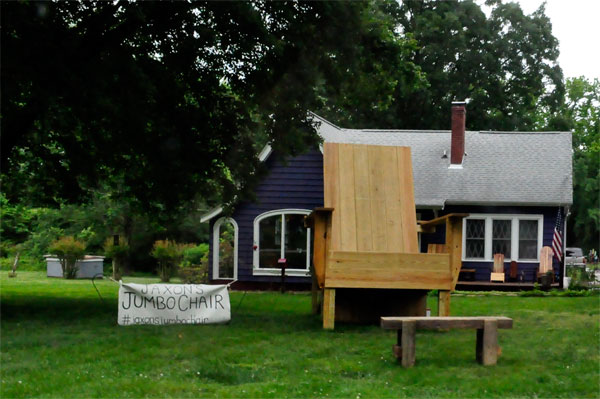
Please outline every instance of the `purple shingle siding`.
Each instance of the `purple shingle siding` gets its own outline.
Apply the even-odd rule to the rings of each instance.
[[[243,281],[266,282],[280,282],[280,276],[253,276],[253,237],[254,221],[257,216],[266,212],[281,209],[304,209],[309,210],[323,206],[323,156],[317,149],[290,159],[284,164],[276,154],[272,154],[266,161],[266,166],[269,171],[267,175],[255,190],[256,202],[243,202],[237,205],[232,216],[237,222],[239,229],[238,256],[238,280]],[[310,278],[304,277],[286,277],[286,283],[303,283],[310,282]],[[218,216],[211,221],[210,255],[212,259],[212,227]],[[212,279],[212,261],[209,273]]]

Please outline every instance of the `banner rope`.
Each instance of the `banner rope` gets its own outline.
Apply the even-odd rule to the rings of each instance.
[[[103,273],[97,273],[92,277],[91,281],[99,297],[103,304],[106,304],[97,287],[95,283],[95,279],[99,276],[108,279],[108,280],[120,285],[122,284],[122,281],[117,281],[111,277],[109,276],[104,277]],[[233,284],[239,280],[235,279],[226,285],[227,289],[230,289],[232,284]],[[246,290],[243,296],[238,305],[236,309],[237,312],[237,310],[241,304],[246,294]]]

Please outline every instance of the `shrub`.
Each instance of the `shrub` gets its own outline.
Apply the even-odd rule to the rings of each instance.
[[[184,249],[183,260],[180,266],[179,276],[184,283],[193,284],[202,284],[208,282],[208,244],[202,244]]]
[[[76,239],[72,236],[66,236],[55,241],[50,245],[49,250],[58,257],[62,270],[64,279],[75,279],[77,272],[77,261],[83,259],[85,255],[86,246],[85,243]]]
[[[121,238],[118,245],[114,245],[114,240],[111,236],[105,240],[103,247],[105,256],[112,259],[112,278],[116,280],[120,280],[121,279],[124,267],[124,263],[128,257],[130,248],[128,243],[126,239]]]
[[[159,240],[155,241],[152,250],[150,254],[158,261],[158,274],[162,282],[169,282],[171,277],[173,276],[179,263],[182,259],[184,250],[190,247],[188,244],[181,244],[168,239],[166,240]]]
[[[204,258],[207,257],[209,251],[209,247],[207,243],[202,243],[196,246],[191,246],[185,249],[183,253],[183,260],[189,262],[190,264],[194,264],[198,265],[201,264]]]

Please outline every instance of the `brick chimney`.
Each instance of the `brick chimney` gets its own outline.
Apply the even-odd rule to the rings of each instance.
[[[465,126],[466,114],[465,101],[459,102],[452,102],[451,115],[451,136],[450,167],[462,165],[463,158],[465,151]]]

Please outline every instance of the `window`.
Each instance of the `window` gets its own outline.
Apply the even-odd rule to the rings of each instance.
[[[217,220],[213,227],[213,246],[212,250],[213,260],[213,279],[237,279],[237,271],[238,255],[237,251],[238,235],[238,226],[234,219],[224,217]]]
[[[538,250],[537,245],[538,227],[538,223],[534,220],[519,220],[519,259],[536,260],[538,255],[537,254]]]
[[[492,254],[496,254],[499,253],[504,255],[506,260],[511,258],[511,230],[512,220],[500,220],[492,219]]]
[[[466,222],[466,245],[465,254],[467,258],[478,259],[484,259],[485,239],[485,219],[468,219]]]
[[[522,262],[537,262],[542,245],[542,231],[543,215],[477,214],[472,214],[463,220],[463,260],[493,261],[494,254],[503,253],[506,260],[514,260]]]
[[[255,274],[279,274],[278,259],[283,258],[287,259],[287,274],[307,275],[310,263],[310,229],[304,228],[304,217],[311,212],[305,210],[281,210],[268,212],[257,217],[254,223],[254,268]]]

